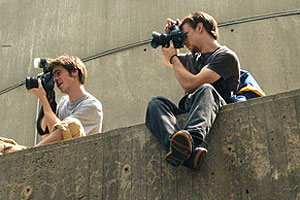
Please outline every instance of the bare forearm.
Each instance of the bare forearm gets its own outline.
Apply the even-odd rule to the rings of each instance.
[[[172,64],[170,63],[168,58],[163,55],[163,63],[165,66],[172,67]]]
[[[194,78],[195,80],[195,75],[194,75],[187,70],[180,61],[178,57],[173,57],[172,60],[173,70],[176,78],[179,83],[186,92],[191,93],[196,89],[195,87]]]
[[[50,132],[52,129],[53,125],[61,121],[57,118],[57,117],[55,113],[53,112],[49,103],[46,97],[41,99],[40,99],[43,106],[44,116],[43,124],[46,124]]]
[[[163,47],[162,50],[163,63],[165,66],[172,67],[172,63],[170,63],[170,58],[171,56],[176,54],[176,56],[179,52],[179,51],[178,49],[174,49],[170,52],[168,53],[164,53],[164,51],[166,52],[165,48],[166,50],[166,48]]]
[[[176,78],[180,84],[187,93],[193,93],[194,91],[205,83],[207,83],[212,84],[221,78],[219,74],[212,70],[206,67],[203,67],[199,73],[195,75],[191,73],[185,68],[177,57],[174,57],[174,59],[172,59],[174,73],[175,73]]]
[[[40,146],[54,142],[63,140],[63,138],[61,130],[57,129],[53,132],[51,132],[49,136],[44,139],[36,145],[35,146],[35,147]]]

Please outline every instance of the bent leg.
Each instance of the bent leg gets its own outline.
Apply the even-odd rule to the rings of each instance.
[[[39,146],[50,143],[58,141],[70,139],[78,137],[85,136],[86,135],[82,125],[80,121],[78,119],[69,117],[58,123],[53,126],[53,129],[49,136],[47,137],[35,146]]]
[[[227,103],[224,100],[214,88],[211,84],[204,84],[194,93],[191,99],[191,108],[187,117],[187,121],[184,127],[184,129],[188,131],[193,137],[195,146],[199,146],[205,139],[211,128],[221,107]]]
[[[183,110],[179,109],[176,105],[167,99],[163,97],[156,97],[152,98],[148,105],[146,115],[146,125],[147,127],[150,131],[158,140],[163,145],[166,150],[166,152],[168,152],[170,148],[170,137],[176,132],[180,130],[175,116],[179,114],[183,113]]]

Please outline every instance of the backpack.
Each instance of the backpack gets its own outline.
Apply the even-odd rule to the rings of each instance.
[[[231,97],[233,102],[244,101],[245,101],[248,99],[250,99],[265,96],[265,94],[262,90],[257,82],[254,78],[248,71],[244,70],[240,70],[240,81],[238,89],[236,94]]]

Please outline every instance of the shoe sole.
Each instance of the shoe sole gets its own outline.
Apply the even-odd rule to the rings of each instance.
[[[193,164],[193,166],[195,170],[199,170],[205,158],[207,153],[207,149],[206,149],[202,147],[200,147],[200,149],[196,154]]]
[[[165,160],[170,164],[173,166],[177,167],[180,165],[191,156],[192,150],[192,142],[190,137],[184,132],[178,132],[172,136],[170,144],[171,149],[169,153],[166,155]]]

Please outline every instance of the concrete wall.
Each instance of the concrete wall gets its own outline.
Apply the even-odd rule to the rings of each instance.
[[[164,160],[165,153],[162,147],[149,132],[144,124],[93,135],[4,155],[0,157],[0,167],[1,171],[0,182],[0,200],[26,199],[106,199],[110,200],[123,199],[172,199],[226,200],[247,199],[264,200],[268,199],[285,200],[300,200],[300,90],[290,92],[234,104],[223,107],[216,120],[208,138],[209,154],[201,167],[200,171],[192,171],[183,167],[175,168],[167,164]],[[181,124],[185,121],[185,116],[180,116]]]
[[[33,57],[55,57],[65,53],[85,58],[100,52],[150,38],[152,31],[163,31],[166,17],[180,18],[197,10],[203,10],[213,15],[219,23],[243,18],[300,9],[300,4],[299,0],[269,0],[265,1],[257,0],[246,1],[232,0],[221,1],[217,0],[190,0],[186,1],[176,0],[153,1],[141,0],[106,1],[102,0],[53,0],[49,1],[35,0],[0,0],[0,61],[0,72],[2,76],[0,83],[0,90],[25,79],[25,77],[35,75],[40,72],[32,67]],[[160,49],[154,50],[148,44],[137,47],[100,58],[86,63],[89,74],[86,87],[93,94],[103,103],[104,111],[104,131],[138,124],[144,121],[145,109],[148,101],[152,96],[163,95],[176,102],[183,92],[173,75],[172,69],[161,66]],[[299,88],[300,63],[299,52],[300,45],[299,28],[300,15],[276,18],[220,28],[220,42],[228,46],[237,52],[240,58],[243,68],[251,71],[267,94],[274,94]],[[32,146],[35,121],[37,99],[32,95],[27,93],[23,86],[10,92],[0,96],[0,135],[14,138],[17,142]]]

